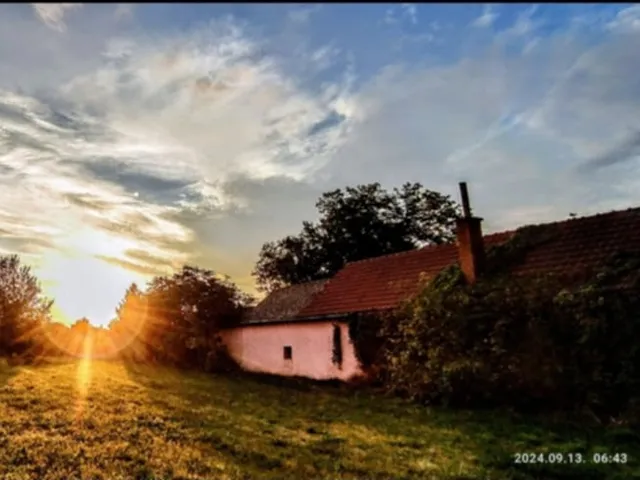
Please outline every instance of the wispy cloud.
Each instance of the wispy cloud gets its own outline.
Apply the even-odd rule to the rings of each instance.
[[[431,186],[455,194],[455,182],[464,177],[474,185],[474,201],[480,211],[491,212],[488,228],[513,228],[512,218],[525,223],[563,218],[567,211],[590,212],[640,202],[640,196],[632,193],[633,172],[640,173],[639,166],[627,149],[617,149],[637,122],[634,111],[640,106],[630,67],[637,61],[639,36],[628,36],[623,39],[609,38],[595,46],[583,41],[580,33],[541,37],[527,56],[512,56],[509,49],[516,45],[515,34],[528,36],[536,27],[533,8],[516,16],[516,20],[474,56],[444,66],[417,68],[388,68],[359,93],[358,101],[367,120],[356,125],[348,142],[338,153],[333,172],[335,178],[348,176],[350,182],[386,178],[388,182],[397,184],[408,178],[425,178]],[[575,167],[610,149],[617,153],[614,158],[609,154],[593,162],[601,165],[628,158],[625,175],[602,169],[597,174],[577,175]],[[353,177],[337,166],[352,164]],[[616,183],[616,193],[604,185]],[[393,159],[394,169],[389,169],[389,159]],[[530,20],[534,27],[523,27]]]
[[[310,20],[311,16],[320,11],[322,7],[319,3],[311,6],[305,6],[295,7],[289,11],[288,16],[289,20],[294,23],[300,25],[306,24]]]
[[[418,24],[418,13],[416,4],[412,3],[403,3],[389,8],[385,11],[385,15],[382,22],[389,24],[393,24],[406,21],[414,25]]]
[[[0,131],[0,174],[8,180],[19,175],[23,182],[7,184],[2,190],[9,199],[2,207],[11,214],[29,208],[29,219],[21,219],[21,230],[0,240],[0,245],[16,251],[32,252],[57,246],[146,276],[201,257],[201,238],[212,217],[246,207],[243,198],[234,198],[224,187],[231,178],[243,177],[259,181],[274,177],[300,180],[311,175],[328,161],[347,135],[352,114],[344,100],[346,84],[330,83],[315,95],[304,91],[286,73],[279,59],[260,50],[260,44],[231,21],[215,21],[186,35],[164,36],[163,40],[145,34],[114,39],[107,44],[99,67],[71,78],[58,89],[49,88],[35,94],[0,91],[0,117],[3,127]],[[37,226],[51,230],[45,234],[31,229]]]
[[[472,22],[472,26],[483,28],[490,27],[495,21],[499,15],[495,10],[493,5],[488,4],[483,7],[482,14],[478,17]]]
[[[64,32],[66,29],[66,25],[64,22],[64,18],[68,11],[81,7],[82,3],[33,3],[32,6],[37,16],[48,26],[60,32]]]
[[[588,172],[621,163],[640,159],[640,132],[635,132],[629,136],[617,145],[601,154],[597,155],[580,165],[581,172]]]
[[[114,13],[114,17],[118,20],[132,20],[134,13],[135,4],[131,3],[119,3],[116,7]]]
[[[508,36],[521,37],[530,34],[543,24],[542,20],[533,18],[539,8],[537,5],[533,5],[518,14],[515,23],[503,33]]]
[[[412,3],[402,3],[401,7],[404,16],[414,25],[418,23],[418,17],[417,8],[416,4]]]
[[[375,26],[383,10],[364,7],[374,26],[327,31],[315,38],[321,19],[337,29],[346,9],[322,6],[323,15],[282,13],[282,23],[301,21],[305,28],[292,27],[301,43],[291,46],[263,36],[263,30],[230,16],[209,20],[210,10],[196,6],[206,21],[177,28],[146,28],[146,6],[136,6],[136,16],[117,22],[118,5],[83,6],[82,19],[64,34],[41,26],[39,18],[5,6],[0,21],[0,185],[4,194],[0,212],[0,251],[23,252],[51,288],[69,315],[101,315],[116,304],[127,285],[189,261],[228,275],[246,288],[252,288],[250,273],[262,243],[298,231],[302,220],[315,219],[315,199],[327,189],[371,181],[397,185],[410,179],[454,195],[457,180],[471,181],[476,208],[487,220],[487,230],[561,217],[572,211],[595,210],[639,202],[633,133],[637,131],[638,93],[633,68],[640,60],[640,34],[606,28],[612,17],[600,21],[598,42],[587,36],[586,25],[551,34],[540,28],[549,17],[527,6],[508,18],[505,10],[498,27],[495,9],[487,5],[478,24],[493,28],[468,30],[468,17],[456,28],[448,19],[409,4],[391,7],[389,17],[399,25],[390,29]],[[378,33],[400,29],[417,41],[400,43],[392,61],[377,61],[377,50],[369,48]],[[103,293],[98,306],[90,279],[99,275]],[[24,49],[7,48],[10,39],[24,45]],[[459,46],[474,41],[469,53]],[[77,294],[94,302],[78,303]],[[592,166],[577,173],[578,165]],[[425,48],[414,48],[419,38]],[[64,8],[57,21],[64,22]]]
[[[618,12],[613,20],[609,21],[607,25],[609,29],[619,32],[627,33],[632,32],[640,32],[640,5],[634,5],[623,9]]]

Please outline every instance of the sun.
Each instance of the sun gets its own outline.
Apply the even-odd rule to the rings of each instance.
[[[64,323],[70,324],[83,317],[87,318],[93,325],[106,327],[115,315],[115,309],[122,299],[127,288],[133,281],[143,286],[147,278],[106,262],[97,258],[93,255],[82,253],[68,254],[60,252],[51,252],[43,260],[37,272],[42,281],[44,294],[55,299],[53,312],[54,320]]]

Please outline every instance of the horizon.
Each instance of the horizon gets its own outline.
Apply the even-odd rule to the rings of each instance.
[[[0,144],[0,184],[5,194],[0,211],[0,254],[17,253],[41,280],[45,294],[54,299],[54,320],[69,325],[84,316],[95,326],[107,326],[128,286],[135,281],[142,290],[153,276],[166,274],[188,262],[230,277],[244,292],[256,294],[252,271],[262,243],[300,232],[303,220],[316,220],[315,202],[324,191],[378,181],[387,189],[412,180],[457,199],[457,181],[468,181],[474,209],[483,218],[486,234],[522,226],[640,206],[640,126],[636,119],[640,98],[633,76],[640,48],[640,6],[624,4],[588,5],[479,5],[392,4],[360,5],[7,4],[0,6]]]

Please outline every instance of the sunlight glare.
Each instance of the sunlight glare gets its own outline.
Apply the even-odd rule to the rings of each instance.
[[[91,359],[93,347],[93,339],[90,333],[84,337],[83,345],[82,358],[78,365],[76,391],[77,389],[77,394],[75,410],[75,418],[76,422],[82,422],[84,412],[91,381],[92,367],[92,361]]]
[[[147,279],[143,276],[103,261],[90,254],[81,254],[67,255],[57,252],[50,252],[36,272],[42,279],[42,283],[45,294],[56,299],[54,315],[56,320],[68,324],[75,322],[78,318],[87,317],[93,325],[105,326],[112,320],[115,314],[115,308],[122,299],[124,293],[133,281],[143,287]]]

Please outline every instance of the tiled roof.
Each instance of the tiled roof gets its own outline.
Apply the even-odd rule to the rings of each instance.
[[[246,315],[242,323],[266,323],[290,320],[294,319],[302,309],[306,307],[317,293],[321,292],[327,281],[327,279],[290,286],[272,292]]]
[[[449,265],[457,261],[458,252],[456,244],[435,245],[418,249],[349,263],[332,278],[326,286],[322,294],[317,296],[306,308],[299,312],[300,317],[316,316],[392,308],[417,292],[422,278],[432,277]],[[505,241],[513,232],[484,236],[485,247]]]
[[[322,292],[314,297],[310,303],[297,313],[299,318],[393,308],[403,300],[417,293],[422,275],[429,279],[447,266],[457,261],[457,246],[453,244],[435,246],[349,263],[328,282]],[[594,267],[619,250],[640,251],[640,208],[635,208],[541,225],[549,233],[548,240],[533,249],[526,255],[521,264],[512,269],[513,273],[529,273],[548,272],[568,274]],[[485,248],[502,243],[514,235],[513,231],[484,236]]]
[[[552,231],[551,240],[542,244],[529,252],[522,263],[513,269],[513,273],[538,273],[543,272],[569,274],[596,268],[604,262],[613,254],[620,251],[640,252],[640,207],[626,210],[605,213],[592,216],[573,219],[542,225]]]

